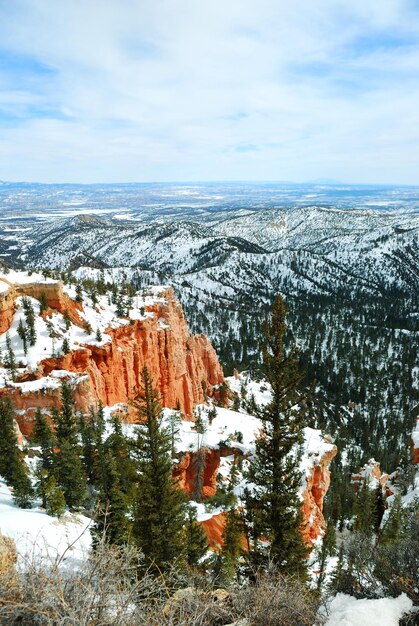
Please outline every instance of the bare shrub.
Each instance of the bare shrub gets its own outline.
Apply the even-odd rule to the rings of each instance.
[[[111,547],[103,541],[80,566],[69,571],[59,560],[46,566],[44,562],[33,560],[20,568],[17,584],[11,589],[0,576],[0,624],[31,626],[220,626],[235,623],[250,626],[307,626],[321,623],[316,619],[316,603],[312,595],[298,581],[288,580],[273,572],[256,577],[256,583],[245,587],[227,590],[212,589],[207,576],[174,568],[172,572],[156,575],[156,568],[147,569],[141,555],[128,547]]]
[[[305,586],[296,579],[286,578],[277,572],[270,572],[257,575],[255,584],[242,589],[235,594],[234,601],[234,607],[237,614],[246,618],[249,626],[312,626],[323,623],[321,618],[317,617],[318,603],[317,596]]]

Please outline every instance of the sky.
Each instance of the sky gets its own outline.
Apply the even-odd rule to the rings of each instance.
[[[419,0],[0,0],[0,180],[54,182],[106,182],[259,180],[303,182],[324,179],[358,183],[419,184]]]

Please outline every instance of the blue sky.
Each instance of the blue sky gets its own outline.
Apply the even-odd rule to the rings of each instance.
[[[226,180],[289,180],[297,182],[326,178],[349,182],[419,184],[419,1],[411,0],[116,0],[0,0],[0,179],[51,182],[100,182]]]

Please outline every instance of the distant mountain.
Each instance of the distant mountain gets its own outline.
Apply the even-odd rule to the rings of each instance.
[[[64,269],[83,266],[97,267],[136,267],[164,274],[175,282],[185,279],[199,290],[205,284],[217,284],[215,297],[225,290],[242,290],[249,294],[256,288],[272,293],[278,291],[297,293],[301,292],[330,293],[343,289],[360,290],[369,294],[395,289],[407,293],[419,288],[419,256],[418,251],[419,215],[381,212],[376,210],[352,211],[312,206],[306,207],[278,208],[244,214],[241,210],[237,216],[208,223],[182,221],[139,224],[133,221],[113,220],[92,215],[82,215],[39,224],[9,236],[12,260],[28,262],[36,266]]]
[[[208,334],[227,370],[256,368],[260,360],[259,342],[261,326],[275,294],[282,293],[290,310],[290,334],[298,343],[307,378],[326,399],[324,413],[318,417],[327,430],[339,432],[342,447],[347,446],[347,419],[356,421],[349,437],[354,447],[353,466],[374,456],[388,469],[396,467],[408,447],[404,433],[410,433],[417,399],[417,355],[415,349],[419,327],[419,221],[417,189],[405,187],[399,190],[344,186],[323,190],[313,187],[257,185],[209,185],[137,186],[99,186],[90,189],[50,187],[36,192],[32,189],[15,191],[17,211],[0,222],[0,256],[10,265],[71,271],[79,278],[92,278],[119,284],[128,280],[136,289],[151,284],[173,284],[193,331]],[[348,405],[360,407],[347,418]]]

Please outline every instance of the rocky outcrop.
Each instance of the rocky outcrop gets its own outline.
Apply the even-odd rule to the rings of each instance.
[[[102,345],[84,345],[79,348],[59,357],[43,359],[36,370],[28,376],[31,381],[49,376],[55,370],[65,370],[78,374],[74,387],[74,397],[76,410],[85,410],[91,405],[97,405],[99,401],[109,406],[119,403],[128,403],[130,420],[136,420],[136,412],[130,403],[141,393],[141,375],[144,364],[148,368],[161,395],[163,407],[175,408],[179,405],[185,417],[191,416],[195,405],[204,401],[203,383],[208,392],[224,380],[223,372],[214,349],[205,336],[190,336],[181,305],[177,302],[172,289],[167,289],[157,301],[146,310],[154,314],[140,320],[131,320],[115,328],[106,329],[106,333],[113,340]],[[19,412],[18,418],[20,428],[25,435],[30,433],[36,408],[49,408],[59,403],[59,385],[50,387],[19,385],[13,389],[9,387],[7,393],[13,393],[15,405]],[[68,310],[74,322],[78,323],[80,306],[63,294],[60,283],[55,283],[49,291],[48,284],[40,286],[36,294],[33,286],[23,285],[26,293],[30,292],[35,298],[45,292],[50,307],[61,311]]]
[[[196,484],[197,470],[197,453],[189,452],[183,454],[179,462],[176,466],[174,472],[174,476],[178,481],[179,486],[190,495],[194,493]],[[216,449],[206,449],[201,451],[204,455],[205,460],[202,479],[202,497],[207,498],[215,495],[217,487],[216,483],[220,462],[220,450]]]
[[[16,283],[8,279],[6,275],[0,278],[0,334],[6,332],[10,326],[15,310],[15,301],[18,296],[28,296],[39,300],[44,293],[50,309],[58,311],[63,314],[66,310],[73,322],[77,324],[82,324],[82,320],[79,314],[82,308],[80,304],[74,301],[65,294],[63,290],[63,285],[61,281],[29,282]]]
[[[223,513],[219,513],[212,516],[208,519],[201,522],[201,525],[206,535],[208,543],[210,549],[218,551],[222,547],[223,543],[222,536],[224,530],[225,524],[225,516]]]
[[[396,477],[397,472],[390,475],[381,471],[380,463],[371,458],[359,471],[358,473],[352,475],[352,483],[356,492],[366,481],[368,484],[370,489],[374,489],[381,485],[384,497],[388,497],[394,494],[391,481]]]
[[[311,546],[316,539],[323,533],[326,528],[326,523],[323,514],[323,506],[324,498],[330,486],[330,473],[329,466],[333,458],[336,456],[337,450],[336,446],[331,446],[329,450],[325,451],[315,464],[311,467],[306,477],[306,483],[302,495],[303,500],[302,509],[303,520],[302,527],[302,534],[307,544]]]
[[[14,303],[16,295],[13,289],[6,283],[0,280],[0,334],[2,334],[8,330],[12,321],[14,313]]]
[[[329,466],[337,451],[336,446],[329,445],[307,471],[304,489],[302,493],[302,511],[303,521],[301,530],[307,545],[311,547],[316,539],[321,536],[326,528],[326,524],[323,514],[323,506],[324,498],[330,485],[330,473]],[[203,474],[203,483],[202,494],[204,498],[216,494],[216,480],[219,469],[221,456],[227,456],[240,454],[236,449],[226,449],[221,452],[217,449],[209,449],[206,455],[206,461]],[[196,453],[187,452],[182,457],[174,472],[175,477],[179,479],[179,484],[189,495],[194,492],[196,476]],[[225,516],[221,513],[213,516],[201,523],[207,535],[210,547],[218,550],[223,544],[222,537],[225,521]]]

